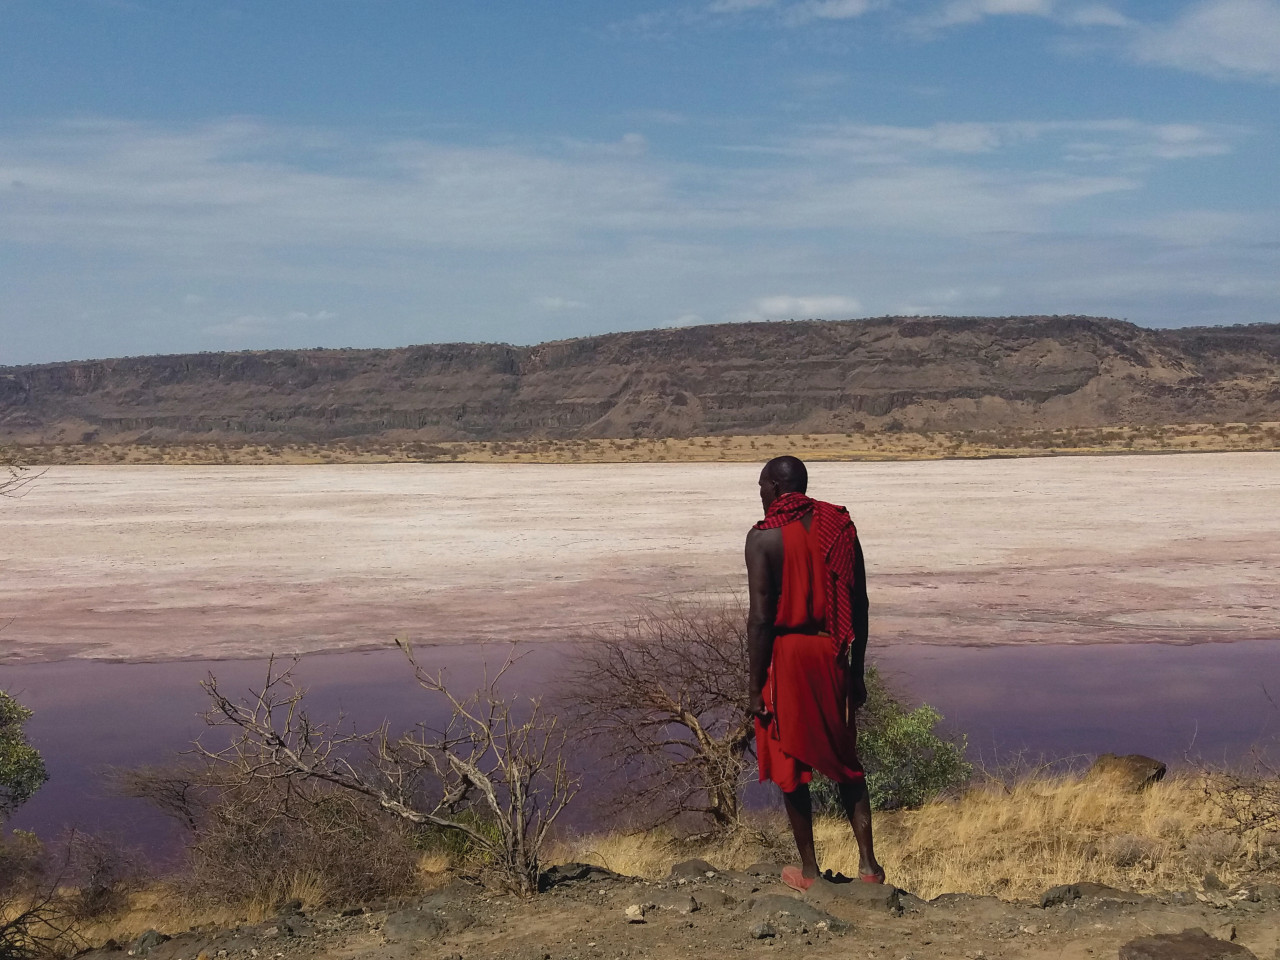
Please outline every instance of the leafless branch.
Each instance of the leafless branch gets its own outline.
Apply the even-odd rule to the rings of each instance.
[[[740,790],[755,729],[747,714],[745,611],[739,605],[714,606],[691,603],[674,603],[646,610],[621,625],[591,637],[577,653],[566,683],[565,704],[576,725],[598,740],[605,755],[627,773],[630,805],[648,812],[651,825],[691,813],[708,818],[715,829],[735,828],[741,819]]]
[[[318,782],[375,802],[379,808],[410,822],[461,833],[490,860],[499,881],[524,895],[536,893],[540,850],[557,818],[577,793],[579,782],[569,771],[563,756],[566,731],[534,698],[518,716],[511,701],[501,696],[496,686],[514,662],[513,657],[475,693],[463,699],[449,690],[441,673],[432,674],[418,663],[409,647],[401,644],[422,689],[445,700],[451,713],[441,731],[421,725],[394,737],[385,723],[376,730],[343,732],[341,718],[333,727],[313,719],[305,708],[305,691],[295,684],[292,665],[283,669],[271,659],[264,684],[245,701],[234,701],[223,692],[212,674],[203,685],[212,702],[205,719],[214,727],[230,727],[235,734],[227,746],[212,750],[197,741],[195,753],[208,763],[232,772],[244,783],[278,784],[292,789]]]

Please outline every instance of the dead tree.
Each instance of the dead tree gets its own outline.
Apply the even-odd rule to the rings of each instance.
[[[564,699],[576,726],[600,743],[605,757],[628,778],[628,807],[645,812],[652,826],[691,814],[703,817],[716,831],[736,828],[741,816],[740,792],[755,728],[748,714],[746,617],[740,606],[675,603],[646,611],[590,638],[574,653],[575,663],[569,668]]]
[[[444,699],[451,712],[442,730],[421,725],[394,737],[385,723],[376,730],[341,733],[341,718],[334,727],[314,721],[304,708],[304,691],[295,684],[291,670],[270,662],[265,685],[246,702],[235,702],[221,692],[213,675],[203,684],[213,703],[205,719],[213,726],[232,727],[235,736],[225,748],[210,750],[197,743],[197,753],[244,783],[324,783],[369,799],[389,813],[416,824],[432,826],[464,835],[491,865],[494,880],[526,897],[537,891],[541,849],[556,819],[577,793],[579,783],[564,761],[565,729],[533,699],[518,713],[496,686],[515,660],[511,659],[475,693],[462,700],[449,691],[441,673],[430,674],[417,663],[408,647],[403,645],[421,688]]]

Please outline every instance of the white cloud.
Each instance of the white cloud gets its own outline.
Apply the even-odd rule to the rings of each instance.
[[[766,297],[756,300],[748,315],[753,318],[774,319],[847,319],[862,311],[861,303],[856,299],[844,296],[798,296],[782,295]]]
[[[1253,78],[1280,82],[1280,0],[1204,0],[1194,4],[1171,23],[1142,29],[1134,41],[1133,52],[1140,61],[1221,77]]]
[[[731,14],[773,7],[776,5],[776,0],[715,0],[707,7],[711,12]]]
[[[1011,16],[1034,17],[1048,19],[1063,25],[1077,27],[1123,27],[1132,25],[1132,21],[1114,7],[1098,2],[1076,3],[1069,0],[948,0],[933,12],[917,19],[914,26],[927,31],[975,23],[990,17]]]
[[[587,302],[557,296],[535,297],[534,304],[544,310],[555,312],[559,312],[584,309],[588,306]]]
[[[790,23],[799,24],[817,20],[846,20],[862,16],[876,5],[869,0],[804,0],[787,8],[786,17]]]
[[[783,23],[790,26],[799,26],[818,21],[840,21],[858,18],[872,10],[885,5],[890,0],[798,0],[785,4],[777,0],[714,0],[705,9],[710,13],[720,15],[736,15],[766,12],[781,18]]]
[[[284,328],[305,324],[318,324],[337,319],[337,314],[327,310],[311,312],[293,310],[280,315],[264,313],[249,313],[236,315],[206,324],[202,330],[208,335],[240,344],[249,344],[264,336],[275,335]]]
[[[1015,150],[1026,145],[1056,144],[1062,160],[1095,162],[1172,160],[1229,154],[1234,141],[1250,133],[1247,129],[1223,124],[1155,124],[1123,119],[1086,121],[1029,121],[942,123],[921,127],[848,124],[831,124],[816,128],[789,146],[797,152],[842,155],[860,162],[888,164],[918,161],[931,155],[980,155]]]
[[[477,339],[527,342],[621,328],[767,317],[847,317],[911,307],[952,312],[1117,312],[1106,297],[1138,297],[1119,277],[1121,265],[1180,290],[1249,301],[1249,320],[1271,309],[1248,277],[1275,274],[1274,221],[1263,209],[1247,231],[1211,210],[1161,220],[1164,198],[1142,194],[1150,171],[1229,151],[1249,132],[1225,125],[1109,121],[958,123],[917,126],[830,124],[776,133],[740,152],[703,150],[696,159],[674,160],[658,147],[638,155],[578,148],[550,139],[478,145],[287,127],[241,120],[182,127],[111,122],[60,124],[0,135],[0,205],[6,213],[0,251],[32,266],[19,294],[0,305],[0,346],[6,358],[43,359],[66,346],[103,356],[150,350]],[[71,334],[46,335],[84,313],[88,302],[101,306]],[[1071,275],[1098,277],[1096,288],[1068,285]]]

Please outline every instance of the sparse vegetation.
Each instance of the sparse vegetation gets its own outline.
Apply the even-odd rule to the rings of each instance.
[[[461,835],[481,855],[486,874],[494,883],[526,896],[536,892],[543,845],[555,821],[577,793],[579,782],[570,772],[564,755],[566,732],[535,698],[519,706],[499,693],[498,686],[511,660],[470,697],[460,698],[449,690],[441,674],[424,670],[405,648],[421,688],[447,702],[451,717],[443,729],[433,730],[424,725],[394,737],[385,725],[373,731],[348,730],[313,719],[305,709],[305,692],[295,685],[290,671],[271,662],[264,685],[247,701],[232,701],[211,676],[205,687],[211,701],[208,721],[233,733],[231,743],[220,749],[195,748],[220,783],[255,797],[270,786],[284,791],[282,802],[300,795],[320,817],[336,816],[333,797],[344,795],[418,827],[428,827]]]
[[[16,448],[12,453],[27,463],[46,465],[127,463],[189,465],[426,462],[568,463],[754,461],[789,452],[811,460],[906,460],[1132,453],[1267,451],[1280,450],[1280,423],[1134,425],[1113,427],[1021,428],[920,432],[897,421],[854,433],[658,438],[551,439],[516,441],[392,441],[374,437],[354,438],[323,444],[264,445],[227,439],[203,444],[137,443],[64,443]]]

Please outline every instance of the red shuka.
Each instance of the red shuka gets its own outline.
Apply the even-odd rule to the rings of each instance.
[[[811,781],[814,768],[836,782],[849,782],[864,775],[856,748],[856,726],[847,705],[846,667],[827,631],[829,571],[817,524],[809,531],[800,520],[780,526],[783,542],[783,564],[772,658],[764,692],[765,702],[772,715],[768,727],[756,720],[756,741],[760,781],[771,780],[788,793]]]

